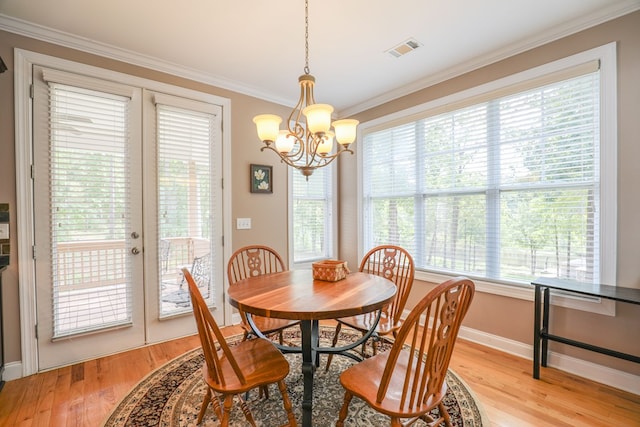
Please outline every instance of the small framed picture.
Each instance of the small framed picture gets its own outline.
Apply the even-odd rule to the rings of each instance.
[[[272,166],[251,164],[250,167],[250,179],[251,185],[250,189],[251,193],[273,193],[272,184]]]

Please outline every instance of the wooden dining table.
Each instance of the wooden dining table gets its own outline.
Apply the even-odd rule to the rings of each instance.
[[[304,387],[302,407],[303,416],[302,423],[303,427],[312,427],[313,384],[314,372],[319,363],[319,354],[324,353],[341,354],[359,360],[358,356],[346,351],[361,345],[373,333],[375,326],[359,340],[348,345],[335,347],[320,347],[319,338],[319,320],[333,319],[378,311],[392,300],[396,292],[396,286],[392,281],[376,275],[358,272],[348,274],[346,278],[335,282],[314,280],[312,270],[291,270],[282,272],[243,279],[228,288],[228,297],[230,304],[247,314],[247,320],[259,337],[263,335],[254,327],[251,314],[262,316],[297,320],[301,320],[301,346],[297,347],[276,345],[285,353],[301,352],[303,361],[302,368]]]

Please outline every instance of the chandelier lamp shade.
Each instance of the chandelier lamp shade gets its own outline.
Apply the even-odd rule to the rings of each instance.
[[[288,165],[301,171],[304,176],[308,178],[315,169],[328,165],[341,154],[347,152],[354,154],[349,147],[356,139],[357,120],[347,119],[332,121],[332,114],[334,109],[331,105],[316,103],[314,96],[315,77],[310,74],[309,67],[308,26],[308,0],[305,0],[305,61],[304,74],[299,77],[300,93],[299,100],[289,116],[285,129],[280,129],[282,117],[272,114],[264,114],[253,117],[259,139],[264,143],[260,151],[271,150],[278,154],[281,160]],[[339,143],[334,145],[334,139]]]

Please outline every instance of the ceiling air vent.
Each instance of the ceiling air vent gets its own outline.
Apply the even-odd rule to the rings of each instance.
[[[386,51],[390,56],[397,58],[406,54],[416,49],[423,45],[414,39],[409,39],[393,48]]]

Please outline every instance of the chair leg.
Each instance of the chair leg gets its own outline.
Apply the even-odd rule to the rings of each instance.
[[[211,396],[212,398],[212,393],[211,389],[207,388],[207,392],[203,400],[196,423],[198,426],[201,422],[208,406],[212,401]],[[219,402],[215,402],[214,405],[214,411],[215,409],[217,415],[220,416],[219,409],[219,404],[217,410],[215,407],[215,403]],[[217,399],[215,396],[213,397]]]
[[[287,389],[284,380],[278,381],[278,386],[281,393],[283,399],[283,403],[288,419],[289,423],[289,427],[297,427],[297,423],[292,411],[292,405],[289,399]]]
[[[268,385],[264,385],[266,386],[260,386],[259,389],[259,399],[263,399],[262,398],[264,395],[265,399],[269,399]]]
[[[264,395],[265,399],[269,399],[268,385],[265,385],[263,386],[258,387],[259,393],[258,400],[261,400]],[[244,397],[245,401],[249,400],[250,392],[252,390],[249,390],[244,393]]]
[[[374,333],[371,338],[371,343],[374,357],[377,353],[377,348],[379,344],[380,338],[378,334],[376,333]]]
[[[344,422],[347,416],[348,412],[348,408],[353,396],[350,392],[346,391],[345,393],[343,405],[339,413],[339,418],[336,423],[336,427],[342,427],[344,426]]]
[[[362,343],[362,347],[361,351],[363,359],[366,358],[366,345],[368,340],[367,340]],[[362,332],[363,338],[365,334],[366,336],[366,332]],[[375,352],[375,349],[374,350]]]
[[[229,419],[233,401],[233,395],[226,395],[224,399],[224,406],[222,410],[221,426],[224,427],[228,427],[229,423]]]
[[[442,419],[443,417],[446,427],[452,427],[450,417],[446,408],[442,402],[438,405],[439,412]]]
[[[223,409],[219,399],[217,395],[212,391],[212,395],[211,400],[214,411],[217,417],[221,420],[223,415]]]
[[[243,400],[239,394],[238,397],[240,401],[240,405],[243,413],[248,422],[254,427],[256,427],[256,424],[251,412],[246,404],[247,403]]]
[[[337,343],[339,334],[342,324],[338,323],[336,327],[334,332],[334,336],[332,342],[332,347],[335,347]],[[328,356],[326,366],[324,371],[328,371],[331,363],[332,362],[333,354],[330,353]]]
[[[409,420],[412,422],[418,419],[422,420],[428,427],[438,427],[444,422],[446,427],[453,427],[450,421],[450,417],[443,403],[442,402],[438,404],[438,408],[439,416],[435,418],[428,413],[423,414],[416,418]]]

